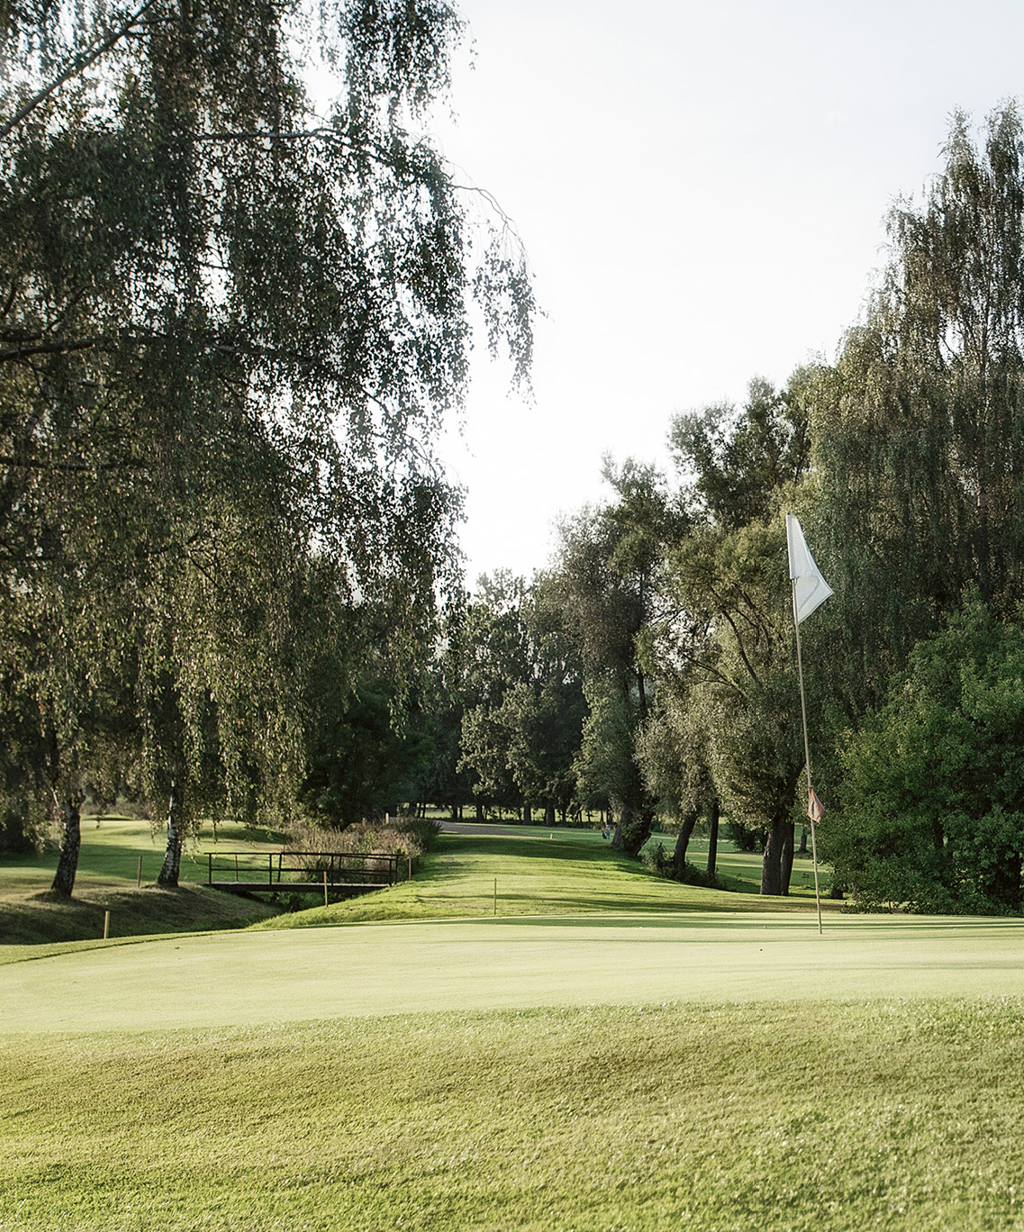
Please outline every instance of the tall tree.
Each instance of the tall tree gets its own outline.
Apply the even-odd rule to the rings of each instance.
[[[606,506],[587,510],[563,525],[555,578],[566,620],[580,647],[589,712],[584,727],[579,764],[580,791],[588,798],[609,798],[617,818],[615,840],[630,855],[638,854],[651,832],[656,802],[645,786],[638,759],[637,740],[650,711],[650,683],[641,647],[658,599],[658,580],[664,546],[676,533],[676,519],[662,478],[654,469],[629,461],[618,468],[606,460],[604,473],[617,498]]]
[[[510,693],[530,680],[532,671],[530,638],[524,617],[525,581],[505,570],[480,579],[475,600],[467,605],[458,637],[463,668],[463,710],[459,767],[470,774],[479,811],[489,803],[512,808],[522,803],[522,796],[509,760],[510,732],[504,717],[504,706]]]
[[[663,573],[664,618],[654,628],[654,657],[665,694],[664,721],[693,744],[691,775],[698,784],[706,772],[708,805],[715,818],[723,806],[733,825],[741,824],[764,836],[761,893],[787,894],[793,858],[793,812],[797,785],[803,766],[793,641],[786,582],[785,543],[780,507],[806,472],[809,451],[805,399],[810,374],[798,370],[785,390],[777,391],[761,379],[751,382],[747,402],[741,410],[720,406],[676,418],[669,436],[681,475],[689,529],[668,552]]]
[[[283,601],[260,607],[260,595],[292,596],[312,553],[335,561],[346,603],[428,596],[449,552],[452,504],[430,455],[442,414],[458,403],[467,373],[469,299],[481,302],[491,347],[507,339],[519,379],[529,362],[532,301],[521,252],[501,224],[474,272],[459,190],[437,152],[408,129],[448,82],[448,55],[461,26],[445,4],[354,1],[321,12],[319,38],[344,67],[344,93],[326,123],[313,114],[302,87],[293,32],[305,18],[297,4],[222,0],[187,5],[154,0],[136,9],[6,6],[0,34],[5,84],[0,100],[0,546],[5,559],[4,636],[21,684],[50,718],[52,788],[65,814],[68,853],[56,888],[70,893],[85,749],[81,716],[98,704],[99,665],[122,678],[152,659],[180,717],[206,713],[196,699],[209,694],[219,714],[241,678],[267,685],[255,709],[276,739],[288,726],[288,684],[273,648],[282,646]],[[169,631],[205,576],[214,588],[228,574],[261,631],[258,662],[239,672],[244,639],[194,658]],[[274,569],[219,568],[255,524],[275,529]],[[432,599],[392,627],[394,646],[411,654],[420,610],[432,611]],[[178,746],[198,748],[199,726]]]
[[[833,582],[844,618],[835,631],[851,670],[843,685],[855,708],[881,705],[893,675],[902,670],[912,645],[937,629],[944,615],[958,609],[972,583],[996,614],[1011,615],[1024,577],[1024,176],[1021,120],[1015,103],[993,111],[977,144],[965,114],[954,115],[945,149],[945,165],[918,203],[901,201],[888,217],[893,256],[864,324],[850,332],[834,370],[822,370],[812,402],[816,469],[820,478],[819,525],[827,556],[835,562]]]

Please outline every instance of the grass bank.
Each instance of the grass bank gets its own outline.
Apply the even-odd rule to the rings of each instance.
[[[287,928],[373,921],[531,915],[585,915],[630,912],[773,910],[802,911],[810,909],[813,884],[809,860],[797,858],[790,897],[764,900],[757,896],[760,857],[727,850],[721,856],[722,879],[732,892],[694,887],[659,879],[638,863],[613,850],[598,831],[517,826],[511,835],[496,827],[481,834],[442,834],[434,849],[418,859],[415,877],[381,893],[285,913],[260,898],[241,898],[205,890],[208,851],[243,850],[258,853],[280,850],[284,835],[259,834],[229,823],[203,831],[182,858],[180,890],[162,891],[153,884],[163,856],[163,839],[144,821],[109,818],[83,819],[82,846],[74,900],[69,904],[48,895],[57,855],[6,857],[0,860],[0,945],[38,945],[101,938],[105,911],[110,911],[110,935],[117,938],[245,926]],[[705,852],[695,843],[694,859],[703,859]],[[304,900],[286,895],[290,908]]]
[[[738,889],[732,892],[685,885],[656,877],[637,862],[612,849],[597,831],[519,827],[510,835],[497,827],[491,832],[477,834],[443,833],[432,850],[422,857],[415,877],[380,893],[275,917],[255,926],[262,928],[294,928],[339,923],[490,916],[566,915],[649,912],[656,913],[679,910],[804,912],[813,910],[813,873],[808,859],[797,858],[791,895],[786,898],[760,898],[751,874],[760,857],[731,852],[724,857],[725,878]],[[843,904],[825,903],[825,910],[837,911]]]
[[[1024,1034],[1024,921],[832,915],[819,938],[810,899],[770,913],[764,900],[660,882],[609,851],[599,835],[454,835],[444,840],[419,879],[374,897],[396,918],[359,924],[352,916],[371,900],[328,909],[344,927],[225,932],[0,950],[0,1104],[5,1167],[0,1172],[0,1232],[359,1232],[383,1227],[433,1232],[676,1232],[818,1232],[978,1232],[1024,1230],[1017,1190],[1024,1154],[1019,1132]]]
[[[0,857],[0,945],[46,945],[102,938],[105,912],[110,911],[109,934],[113,938],[243,927],[276,914],[279,909],[253,899],[233,897],[206,889],[207,851],[225,848],[256,851],[280,850],[281,836],[264,832],[257,834],[234,823],[204,828],[183,855],[179,889],[164,890],[154,884],[163,860],[164,840],[146,821],[116,817],[82,818],[82,843],[74,896],[70,902],[48,893],[58,859],[55,852]]]
[[[0,1178],[0,1228],[24,1232],[210,1229],[219,1232],[357,1232],[384,1227],[439,1232],[601,1232],[690,1228],[708,1232],[857,1232],[873,1228],[926,1232],[977,1232],[1024,1227],[1021,1206],[1024,1009],[1015,999],[575,1008],[411,1015],[269,1027],[39,1038],[30,1051],[21,1041],[0,1039],[0,1115],[5,1126],[5,1167]]]

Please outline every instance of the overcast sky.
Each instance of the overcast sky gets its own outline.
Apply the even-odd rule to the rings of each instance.
[[[528,577],[549,561],[557,517],[606,496],[600,480],[601,454],[667,463],[664,442],[672,413],[723,400],[740,401],[752,375],[780,382],[809,357],[833,358],[843,331],[858,319],[873,275],[885,262],[883,217],[897,195],[916,195],[939,168],[950,112],[963,107],[979,122],[1002,100],[1024,94],[1024,5],[1006,0],[978,0],[971,6],[934,0],[720,0],[716,4],[639,0],[628,6],[593,0],[460,0],[469,36],[457,63],[452,99],[456,122],[438,115],[429,130],[463,178],[490,191],[514,220],[528,251],[539,300],[547,315],[537,328],[532,405],[507,395],[508,369],[477,362],[462,435],[443,445],[451,474],[469,488],[463,544],[469,581],[503,566]]]

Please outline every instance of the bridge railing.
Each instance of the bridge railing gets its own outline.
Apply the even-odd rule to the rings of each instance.
[[[401,864],[405,857],[390,853],[312,852],[290,850],[278,852],[226,851],[208,852],[208,884],[232,882],[266,886],[295,884],[322,883],[326,875],[327,885],[391,885],[397,881]]]

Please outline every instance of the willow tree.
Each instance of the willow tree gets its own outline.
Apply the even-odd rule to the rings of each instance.
[[[847,689],[859,704],[880,705],[893,673],[900,671],[913,644],[936,629],[943,615],[959,609],[968,586],[976,583],[982,600],[997,614],[1009,615],[1024,579],[1024,173],[1020,114],[1012,102],[992,113],[977,144],[965,114],[955,115],[944,151],[945,165],[918,203],[903,200],[888,216],[892,258],[864,324],[849,333],[835,369],[823,373],[814,402],[813,428],[821,494],[820,527],[826,554],[837,563],[832,580],[843,612],[844,657],[850,667]]]
[[[797,371],[784,391],[755,378],[742,409],[721,404],[675,418],[669,438],[682,479],[682,500],[687,513],[687,530],[667,551],[661,579],[663,614],[653,629],[651,653],[663,699],[659,719],[681,743],[680,804],[691,828],[697,806],[707,807],[715,816],[720,805],[733,825],[743,827],[763,841],[762,894],[787,895],[793,858],[794,802],[804,760],[781,508],[805,475],[809,456],[806,395],[813,373]]]
[[[641,768],[639,740],[651,709],[651,683],[642,645],[658,602],[658,584],[665,544],[674,537],[679,526],[662,476],[652,468],[629,461],[617,468],[606,460],[604,476],[614,490],[615,500],[601,507],[587,509],[561,527],[561,546],[551,584],[564,610],[566,630],[578,644],[588,711],[584,721],[577,770],[580,799],[609,803],[615,817],[615,844],[636,856],[650,835],[655,814],[655,799],[646,786]]]
[[[457,506],[431,452],[442,419],[459,403],[466,380],[472,298],[481,304],[490,346],[507,340],[517,380],[526,377],[533,303],[520,247],[499,217],[475,265],[467,210],[446,164],[412,129],[448,82],[449,55],[462,30],[456,14],[441,3],[353,0],[306,14],[298,0],[152,0],[138,7],[4,5],[0,27],[0,509],[5,651],[51,732],[50,782],[64,818],[65,851],[54,888],[71,893],[87,742],[81,715],[104,709],[103,674],[138,680],[142,728],[169,714],[167,732],[147,744],[191,761],[195,781],[208,740],[201,715],[245,712],[247,681],[265,756],[294,747],[295,662],[287,655],[294,597],[312,560],[329,562],[335,601],[374,615],[399,659],[413,654],[418,623],[433,610],[436,578],[452,567],[451,528]],[[341,72],[339,100],[327,118],[317,117],[304,91],[301,58],[314,40]],[[225,765],[250,763],[252,723],[217,727],[215,756]]]

